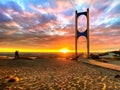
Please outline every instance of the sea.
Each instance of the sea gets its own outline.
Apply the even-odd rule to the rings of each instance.
[[[31,57],[44,58],[73,58],[75,55],[76,54],[72,52],[68,53],[54,52],[19,52],[19,56],[22,57]],[[9,57],[10,59],[10,57],[13,58],[15,57],[15,52],[0,52],[0,59],[7,58]]]

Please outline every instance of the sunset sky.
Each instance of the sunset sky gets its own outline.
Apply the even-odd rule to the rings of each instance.
[[[90,12],[89,18],[90,16],[90,51],[107,51],[118,50],[120,47],[120,0],[1,0],[0,3],[0,52],[11,52],[16,50],[30,52],[34,51],[35,52],[50,52],[59,51],[64,48],[70,50],[70,51],[74,51],[74,42],[75,29],[74,25],[75,13],[75,9],[79,12],[85,11],[88,7]],[[78,49],[82,52],[86,50],[86,40],[84,37],[80,37],[78,41]],[[86,24],[86,20],[85,16],[80,16],[78,20],[79,24],[79,29],[80,31],[84,31]]]

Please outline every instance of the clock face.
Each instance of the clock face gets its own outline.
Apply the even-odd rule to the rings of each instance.
[[[87,19],[85,15],[82,15],[78,17],[78,31],[80,32],[84,32],[87,28]]]

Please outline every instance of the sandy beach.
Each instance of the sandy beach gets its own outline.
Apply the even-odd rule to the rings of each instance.
[[[29,60],[25,59],[11,60],[0,60],[0,90],[120,90],[120,78],[115,78],[115,75],[119,74],[120,76],[120,72],[99,67],[94,66],[80,62],[77,62],[65,59],[60,58],[58,59],[41,59]],[[13,82],[9,82],[8,77],[8,76],[17,77],[18,79],[17,81]]]

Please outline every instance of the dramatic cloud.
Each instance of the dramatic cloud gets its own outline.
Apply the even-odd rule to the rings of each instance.
[[[69,49],[74,50],[74,43],[75,27],[75,9],[79,12],[87,11],[86,10],[88,7],[90,11],[90,41],[91,49],[92,51],[101,50],[115,50],[120,48],[120,42],[118,38],[120,38],[120,0],[3,0],[1,1],[0,2],[0,44],[1,48],[20,48],[27,49],[25,48],[32,49],[48,49],[52,50],[53,49],[57,49],[57,50],[63,47],[68,47]],[[86,21],[85,17],[81,16],[80,16],[78,20],[79,24],[78,27],[80,31],[83,31],[86,27]],[[78,42],[80,45],[79,49],[80,48],[86,48],[85,46],[86,42],[85,38],[79,38]]]
[[[3,12],[0,12],[0,22],[7,22],[12,21],[12,17],[8,14]]]

